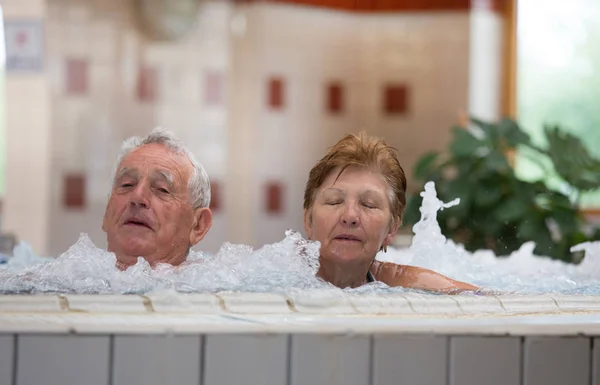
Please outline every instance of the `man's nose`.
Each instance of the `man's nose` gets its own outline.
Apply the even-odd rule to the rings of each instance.
[[[130,196],[130,201],[131,205],[138,207],[145,208],[149,208],[149,201],[150,197],[149,196],[150,192],[148,187],[141,183],[140,182],[132,192]]]
[[[353,204],[348,204],[344,207],[344,211],[343,211],[341,216],[341,220],[344,225],[351,226],[356,226],[360,223],[360,219],[357,207]]]

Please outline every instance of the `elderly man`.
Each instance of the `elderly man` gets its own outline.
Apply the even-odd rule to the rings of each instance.
[[[196,244],[205,236],[212,223],[212,213],[208,207],[210,202],[210,181],[204,169],[191,152],[185,148],[172,133],[156,128],[145,138],[133,137],[124,142],[119,156],[112,189],[105,213],[102,228],[107,234],[108,250],[115,253],[118,266],[123,269],[136,263],[139,256],[143,257],[153,266],[160,262],[177,265],[185,261],[190,248]]]

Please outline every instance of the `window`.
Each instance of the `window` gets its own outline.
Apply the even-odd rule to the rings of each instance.
[[[596,0],[523,0],[518,2],[517,51],[517,94],[518,120],[537,145],[544,145],[543,128],[545,124],[555,124],[567,131],[583,139],[591,154],[600,157],[600,135],[600,109],[598,105],[600,98],[600,3]],[[523,178],[529,180],[539,179],[543,175],[541,169],[521,151],[517,163],[517,172]],[[600,208],[600,191],[582,195],[580,202],[583,208]],[[548,184],[555,188],[561,188],[561,181],[555,174],[546,179]]]

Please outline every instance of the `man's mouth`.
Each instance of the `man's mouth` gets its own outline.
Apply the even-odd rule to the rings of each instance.
[[[152,230],[152,227],[144,221],[137,219],[129,219],[124,222],[124,225],[131,226],[138,226],[147,228],[151,230]]]
[[[361,242],[361,240],[357,237],[353,235],[347,234],[343,234],[336,236],[334,239],[346,241],[352,241]]]

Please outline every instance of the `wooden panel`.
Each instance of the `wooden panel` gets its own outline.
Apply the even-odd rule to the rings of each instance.
[[[448,361],[447,354],[448,341],[447,337],[439,336],[388,336],[382,335],[374,337],[373,356],[374,363],[373,372],[374,380],[372,385],[447,385],[447,365]]]
[[[590,364],[591,346],[590,339],[581,337],[575,338],[550,337],[546,338],[538,337],[526,338],[524,347],[523,380],[523,385],[589,385],[591,370]]]
[[[283,108],[285,104],[285,88],[284,79],[277,77],[273,77],[268,80],[268,105],[271,109],[276,110],[284,109]]]
[[[450,342],[449,385],[520,385],[521,373],[521,339],[505,337],[451,337]]]
[[[54,336],[42,335],[24,335],[18,337],[17,378],[17,385],[105,385],[109,383],[109,336],[101,336],[58,335]]]
[[[113,385],[161,385],[165,384],[196,385],[200,383],[201,354],[201,336],[168,336],[114,336],[113,375]]]
[[[237,384],[260,385],[287,385],[287,369],[288,337],[283,335],[208,335],[205,342],[204,385],[233,385]]]
[[[291,354],[291,385],[312,385],[316,384],[339,385],[364,385],[369,384],[370,362],[370,338],[366,336],[342,336],[320,335],[294,335],[292,339]]]
[[[0,335],[0,385],[13,385],[13,367],[14,341],[14,336],[10,335]]]

